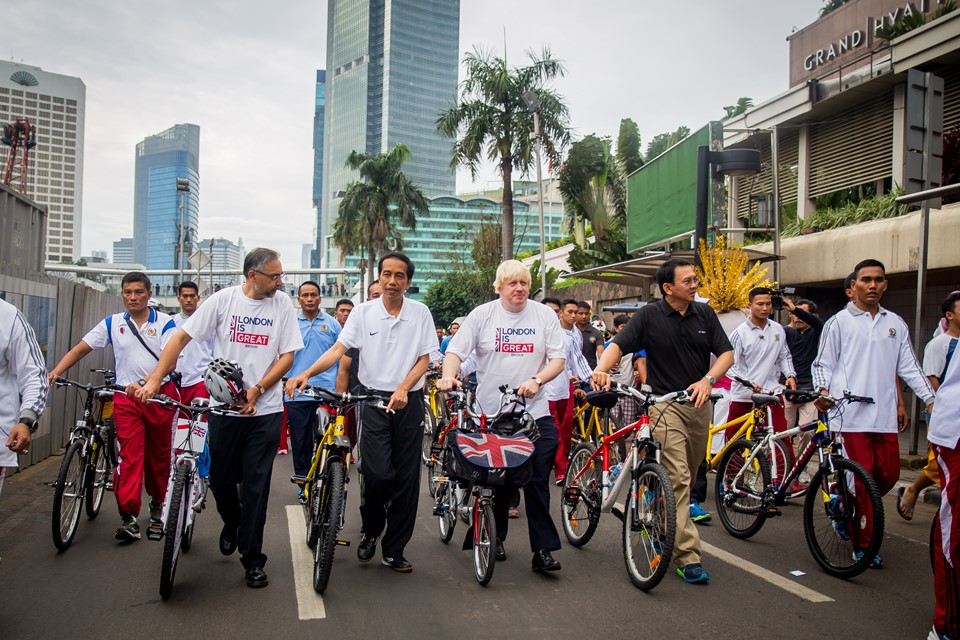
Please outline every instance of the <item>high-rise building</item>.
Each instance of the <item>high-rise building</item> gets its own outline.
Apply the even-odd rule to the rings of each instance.
[[[178,124],[160,133],[149,136],[136,145],[134,221],[134,260],[150,269],[179,269],[178,259],[181,197],[183,202],[184,236],[185,253],[182,257],[184,267],[188,269],[187,259],[196,247],[199,216],[199,147],[200,127],[192,124]],[[189,192],[177,191],[177,178],[185,178],[189,185]],[[162,278],[165,282],[171,278]]]
[[[210,286],[218,285],[222,287],[235,285],[243,283],[242,270],[243,260],[246,253],[242,237],[235,243],[225,238],[220,237],[201,240],[198,247],[206,252],[211,259],[210,268],[215,271],[222,270],[229,270],[237,273],[229,275],[215,275],[210,278],[201,274],[201,278],[205,280],[211,279]]]
[[[113,242],[112,263],[133,263],[133,238],[122,238],[119,240]]]
[[[31,160],[26,196],[47,208],[46,262],[75,261],[80,256],[84,133],[85,85],[79,78],[48,72],[36,67],[9,61],[0,61],[0,126],[14,122],[17,117],[26,117],[36,129],[36,146],[30,152]],[[0,149],[5,155],[9,148],[3,145]]]
[[[324,132],[324,119],[326,99],[326,70],[317,70],[316,75],[315,98],[314,133],[313,146],[314,150],[313,195],[313,206],[317,212],[317,232],[314,244],[314,250],[310,263],[304,263],[304,266],[315,268],[319,266],[319,248],[322,243],[322,236],[320,232],[320,222],[323,217],[322,209],[323,205],[322,192]]]
[[[404,173],[430,197],[453,193],[455,189],[455,174],[450,168],[451,142],[440,137],[435,131],[437,115],[455,101],[458,75],[460,0],[329,0],[328,17],[322,202],[317,232],[322,239],[329,234],[342,193],[357,174],[344,166],[347,156],[354,150],[373,154],[387,152],[399,143],[405,144],[413,154],[403,167]],[[325,265],[333,266],[330,254],[322,240],[319,244]]]

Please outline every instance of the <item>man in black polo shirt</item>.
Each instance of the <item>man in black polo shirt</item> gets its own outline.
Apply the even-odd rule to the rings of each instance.
[[[702,567],[699,535],[687,509],[679,506],[689,504],[691,486],[699,464],[704,459],[711,414],[710,395],[714,384],[733,363],[732,347],[714,311],[706,304],[694,301],[699,282],[690,262],[671,258],[657,270],[657,280],[663,299],[645,306],[638,311],[604,351],[592,376],[595,387],[609,387],[609,372],[618,365],[622,353],[647,351],[647,382],[658,395],[685,389],[690,390],[693,403],[653,406],[650,411],[651,423],[656,426],[655,435],[663,442],[662,462],[671,478],[678,507],[674,558],[679,574],[686,582],[696,583],[709,581],[709,575]],[[711,353],[718,358],[710,367]]]

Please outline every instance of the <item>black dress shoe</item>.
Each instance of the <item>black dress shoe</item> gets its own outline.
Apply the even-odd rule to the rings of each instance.
[[[506,560],[506,553],[501,540],[497,539],[495,549],[495,559],[498,561],[502,561]]]
[[[542,549],[534,553],[532,564],[532,570],[542,572],[551,571],[559,571],[561,568],[561,563],[552,557],[550,551]]]
[[[266,573],[264,572],[263,568],[254,566],[247,569],[245,575],[247,586],[253,588],[260,588],[265,587],[270,583]]]
[[[219,548],[221,553],[226,556],[233,554],[237,548],[238,544],[238,530],[237,526],[232,526],[224,523],[219,540]]]
[[[377,537],[364,535],[361,540],[357,550],[358,559],[362,562],[367,562],[374,556],[376,549]]]
[[[382,565],[386,566],[398,572],[411,572],[414,566],[409,562],[400,554],[396,554],[391,556],[384,555],[382,559]]]

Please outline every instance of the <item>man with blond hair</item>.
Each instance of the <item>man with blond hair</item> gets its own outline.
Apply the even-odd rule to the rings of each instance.
[[[533,554],[532,569],[539,572],[560,570],[561,565],[550,553],[560,548],[560,539],[550,514],[549,478],[558,446],[557,426],[552,418],[542,386],[564,371],[566,347],[562,330],[554,311],[545,305],[529,301],[531,278],[528,268],[516,260],[507,260],[498,266],[494,286],[499,298],[476,307],[466,318],[448,346],[439,385],[442,391],[461,386],[456,377],[462,362],[472,355],[476,359],[478,384],[477,399],[482,410],[489,414],[496,412],[500,402],[499,386],[506,385],[527,399],[525,409],[536,421],[539,433],[532,459],[533,470],[532,479],[524,488],[529,537]],[[500,561],[506,558],[503,542],[507,534],[510,494],[508,490],[496,492],[494,508],[497,535],[496,556]]]

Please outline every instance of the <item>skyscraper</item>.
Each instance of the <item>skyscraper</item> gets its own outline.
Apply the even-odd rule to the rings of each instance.
[[[455,191],[455,173],[449,168],[451,141],[440,138],[434,129],[438,113],[452,104],[456,96],[459,53],[459,0],[328,0],[328,19],[322,201],[317,229],[324,263],[335,267],[323,240],[329,235],[342,192],[357,175],[343,165],[353,150],[374,154],[388,151],[400,142],[409,147],[412,155],[402,169],[429,197],[449,194]]]
[[[176,257],[179,245],[180,205],[181,192],[177,192],[177,178],[187,178],[190,188],[189,193],[184,193],[184,221],[186,254],[183,258],[185,267],[187,257],[196,247],[199,212],[199,126],[191,124],[178,124],[160,133],[147,137],[136,145],[133,257],[136,262],[144,265],[149,269],[179,269]]]
[[[14,122],[17,117],[26,117],[36,129],[37,146],[30,151],[31,161],[26,195],[48,209],[46,259],[51,262],[74,261],[80,257],[85,99],[85,85],[79,78],[47,72],[38,67],[0,60],[0,126]],[[0,145],[0,151],[6,154],[10,148]]]
[[[319,249],[322,243],[322,236],[320,230],[320,222],[323,217],[322,211],[323,205],[322,193],[324,132],[324,125],[326,94],[326,70],[317,70],[316,75],[315,100],[314,131],[313,147],[314,151],[313,196],[313,205],[317,212],[317,219],[316,236],[310,262],[303,265],[314,268],[319,267],[320,254]]]

